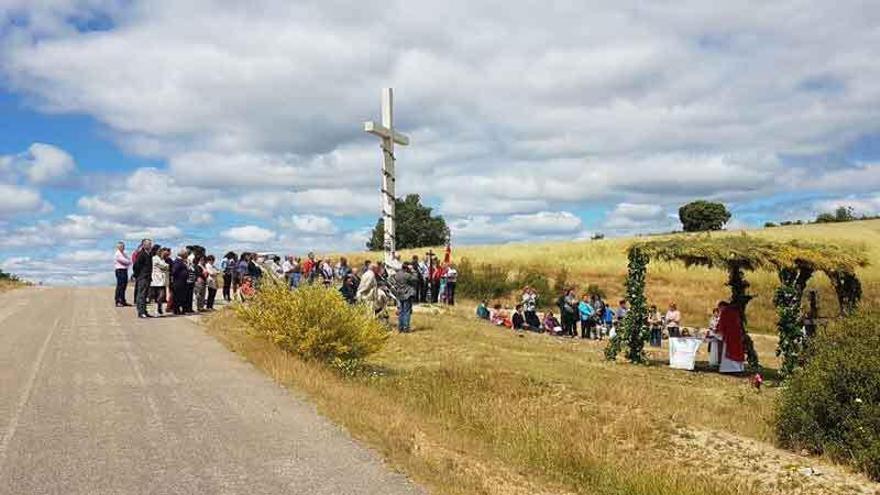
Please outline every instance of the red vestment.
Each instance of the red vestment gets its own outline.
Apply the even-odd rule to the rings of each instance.
[[[722,309],[720,315],[716,332],[721,334],[724,342],[725,356],[728,360],[739,362],[745,362],[744,338],[743,325],[740,311],[736,306],[728,305]]]

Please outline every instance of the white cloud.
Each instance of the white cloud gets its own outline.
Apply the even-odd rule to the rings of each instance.
[[[72,156],[64,150],[52,145],[40,143],[33,143],[21,158],[23,167],[28,180],[32,183],[40,185],[54,183],[69,176],[77,168]]]
[[[251,225],[234,227],[221,232],[221,236],[227,239],[244,243],[266,243],[276,239],[276,234],[274,231],[257,226]]]
[[[158,242],[159,241],[165,242],[177,240],[181,238],[183,234],[182,230],[175,226],[165,226],[161,227],[148,227],[142,230],[126,232],[123,237],[128,240],[138,240],[148,238]]]
[[[401,189],[444,197],[441,210],[452,215],[534,213],[568,203],[610,198],[615,201],[643,201],[645,195],[697,195],[731,199],[769,194],[793,186],[776,159],[783,154],[830,152],[865,134],[880,132],[880,94],[875,85],[880,66],[870,47],[880,44],[880,35],[872,26],[880,11],[876,7],[830,8],[820,2],[712,7],[693,0],[666,9],[641,4],[632,15],[621,15],[618,3],[603,2],[537,11],[527,3],[511,2],[502,10],[455,1],[439,9],[426,3],[409,4],[407,9],[377,9],[369,2],[340,11],[334,3],[263,1],[258,9],[231,9],[226,3],[157,1],[125,10],[97,3],[91,10],[123,19],[113,30],[85,35],[72,30],[46,29],[40,43],[23,42],[27,37],[11,37],[4,54],[4,68],[15,87],[33,94],[47,111],[88,113],[113,130],[123,146],[166,160],[178,186],[205,188],[292,188],[302,195],[323,194],[310,191],[375,189],[378,183],[376,143],[358,128],[361,121],[376,117],[378,89],[387,83],[398,87],[397,114],[401,129],[414,136],[412,148],[398,148]],[[57,5],[54,17],[47,8],[18,6],[59,22],[72,7]],[[338,210],[323,205],[325,214],[363,214],[363,207]],[[789,22],[769,24],[765,20],[781,18]]]
[[[603,228],[607,230],[612,234],[627,234],[653,228],[660,230],[674,230],[678,225],[677,217],[673,213],[668,213],[664,207],[658,204],[647,204],[619,203],[607,216]]]
[[[781,193],[798,192],[806,209],[819,197],[843,198],[869,211],[880,182],[878,163],[846,160],[846,148],[861,136],[880,136],[880,62],[873,47],[880,45],[880,4],[840,5],[812,0],[747,5],[686,0],[670,5],[640,4],[621,9],[619,2],[601,1],[539,9],[526,2],[507,2],[503,8],[458,0],[439,4],[415,0],[398,9],[370,0],[340,7],[335,2],[260,0],[257,8],[222,1],[6,0],[0,10],[21,20],[0,33],[0,67],[9,91],[17,91],[42,112],[88,114],[123,150],[156,160],[157,168],[141,168],[90,186],[74,209],[58,220],[3,225],[0,245],[11,250],[57,244],[76,247],[134,236],[211,239],[316,249],[361,248],[364,230],[379,214],[380,152],[376,140],[362,132],[361,121],[378,118],[379,87],[395,86],[397,127],[412,136],[412,146],[398,148],[398,194],[417,193],[449,218],[457,242],[491,242],[584,236],[585,225],[573,212],[587,211],[587,224],[615,234],[677,227],[672,215],[680,204],[697,197],[720,200],[743,211]],[[20,154],[0,158],[0,218],[47,210],[40,186],[83,177],[65,151],[49,155],[31,147],[32,165],[22,168]],[[83,32],[71,24],[91,20],[108,24],[106,31]],[[253,225],[279,219],[278,233]],[[354,229],[341,216],[370,219]],[[814,163],[805,158],[813,155],[831,157]]]
[[[0,184],[0,217],[24,213],[31,213],[40,211],[44,211],[48,208],[48,204],[44,201],[38,191],[28,188],[5,184]]]
[[[520,241],[538,238],[543,239],[569,238],[571,239],[583,237],[582,229],[583,225],[580,218],[569,212],[545,212],[523,215],[513,215],[509,217],[495,218],[487,216],[475,216],[451,220],[449,225],[454,241],[464,243]]]
[[[880,214],[880,194],[875,194],[862,197],[854,196],[820,201],[814,204],[815,213],[829,212],[833,212],[840,207],[852,207],[856,215],[867,215],[871,216]]]
[[[76,250],[72,252],[60,255],[59,257],[65,260],[81,263],[102,263],[107,262],[110,257],[110,250],[105,251],[99,250]]]
[[[301,233],[319,235],[333,235],[337,233],[338,229],[331,219],[326,217],[306,214],[307,215],[292,215],[289,219],[285,218],[279,220],[279,225],[285,230],[290,230],[294,232]]]

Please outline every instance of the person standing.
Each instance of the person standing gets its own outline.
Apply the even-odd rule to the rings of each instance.
[[[430,279],[432,294],[432,298],[431,303],[435,304],[441,302],[442,297],[441,292],[441,284],[443,269],[439,264],[434,264],[431,272]]]
[[[135,279],[135,299],[137,314],[138,318],[148,318],[153,317],[147,311],[147,298],[152,279],[152,259],[151,255],[152,243],[151,239],[144,239],[136,252],[135,261],[133,265],[132,272]]]
[[[128,269],[132,262],[125,253],[125,243],[120,241],[116,245],[114,260],[114,264],[116,280],[115,303],[116,307],[124,307],[130,305],[125,298],[128,281]]]
[[[249,253],[247,261],[247,274],[251,279],[253,283],[255,288],[259,288],[263,275],[263,271],[257,263],[257,253]]]
[[[669,308],[665,316],[665,321],[668,337],[680,337],[681,314],[677,307],[676,302],[671,302]]]
[[[196,272],[197,261],[196,256],[190,248],[187,248],[186,265],[187,269],[187,273],[184,310],[185,313],[194,313],[194,295],[195,287],[198,276]]]
[[[217,276],[219,272],[214,266],[215,258],[212,254],[206,257],[206,262],[204,267],[206,278],[207,297],[206,302],[206,310],[213,310],[217,291]]]
[[[163,306],[167,297],[165,289],[168,283],[168,278],[170,267],[166,260],[167,259],[166,252],[169,251],[165,248],[160,248],[152,258],[151,297],[157,303],[157,314],[164,315]]]
[[[413,269],[413,272],[417,279],[416,296],[414,302],[416,304],[424,302],[423,298],[423,294],[425,290],[425,280],[421,271],[420,266],[419,258],[417,255],[413,255],[410,262]]]
[[[322,282],[325,287],[329,288],[333,284],[334,276],[334,268],[332,264],[332,260],[328,257],[327,259],[321,260],[319,264],[319,273]]]
[[[366,269],[362,275],[357,288],[356,296],[358,301],[361,302],[368,303],[373,310],[377,312],[378,288],[378,282],[376,274],[376,268],[371,262],[367,262]]]
[[[618,309],[616,313],[616,322],[618,327],[621,328],[625,317],[629,310],[627,300],[620,300],[619,303]]]
[[[560,309],[560,313],[562,320],[562,324],[563,334],[574,338],[576,335],[576,326],[578,310],[577,311],[578,302],[576,297],[575,297],[573,289],[569,288],[560,296],[557,304]]]
[[[187,260],[188,252],[186,249],[179,251],[177,259],[174,260],[171,267],[171,277],[173,306],[173,314],[180,315],[186,313],[187,296],[186,298],[187,285],[187,281],[189,273]]]
[[[720,373],[733,373],[738,374],[745,371],[745,363],[746,357],[744,328],[741,311],[737,305],[721,302],[719,306],[719,317],[716,332],[722,340],[722,349],[719,367]]]
[[[314,252],[309,252],[306,259],[302,265],[302,275],[310,284],[314,281],[317,265],[315,260],[315,256]]]
[[[237,260],[235,253],[230,251],[225,255],[223,260],[221,260],[220,269],[223,275],[223,299],[227,302],[231,301],[231,295],[234,289],[234,282],[233,282]]]
[[[242,252],[237,262],[235,270],[235,276],[237,281],[236,290],[243,282],[245,277],[249,276],[249,266],[248,259],[250,255],[248,252]],[[238,293],[237,289],[235,292]]]
[[[648,315],[648,323],[650,330],[650,345],[653,347],[661,347],[662,343],[662,335],[663,317],[655,305],[652,305],[649,310]]]
[[[578,310],[581,327],[581,339],[587,339],[591,338],[595,326],[594,309],[590,303],[590,299],[588,294],[584,294],[581,301],[578,304]]]
[[[290,286],[290,278],[293,271],[293,257],[290,255],[288,255],[283,258],[281,265],[281,269],[283,277],[284,283],[288,286]]]
[[[353,278],[350,274],[343,279],[342,287],[341,285],[340,289],[340,293],[348,304],[356,304],[356,288],[354,287]]]
[[[352,270],[350,266],[346,257],[341,257],[338,263],[335,268],[336,274],[336,278],[341,281],[343,281],[352,274]]]
[[[457,282],[457,277],[458,273],[454,266],[450,262],[446,268],[446,296],[447,304],[451,306],[455,306],[455,294]]]
[[[194,272],[195,272],[194,295],[197,312],[202,313],[205,309],[207,280],[206,261],[204,257],[198,256],[195,261]]]
[[[292,263],[289,285],[291,289],[295,289],[299,287],[302,281],[303,274],[302,271],[302,261],[300,257],[295,257]]]
[[[397,292],[396,296],[400,305],[399,309],[398,330],[402,333],[407,333],[412,331],[411,324],[411,320],[413,308],[413,302],[417,293],[418,278],[413,272],[412,265],[408,262],[402,264],[402,269],[396,271],[394,277]]]

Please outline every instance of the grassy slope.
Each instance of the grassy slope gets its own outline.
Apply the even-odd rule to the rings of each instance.
[[[282,383],[307,394],[327,416],[349,429],[354,436],[374,446],[394,465],[439,494],[575,493],[598,494],[868,493],[875,489],[862,478],[825,466],[822,477],[802,478],[794,468],[820,462],[773,450],[771,422],[776,389],[753,390],[746,381],[710,373],[679,372],[660,366],[640,367],[603,361],[600,344],[556,339],[532,334],[521,337],[474,320],[469,306],[437,315],[416,314],[414,335],[394,335],[385,349],[370,359],[371,375],[349,378],[289,356],[262,339],[245,334],[233,314],[223,311],[208,322],[208,331]],[[625,269],[624,251],[629,240],[460,248],[455,254],[493,263],[544,266],[554,271],[557,263],[565,263],[584,283],[598,282],[618,293]],[[725,296],[723,273],[658,264],[651,268],[651,295],[655,300],[678,299],[692,324],[702,324],[710,302]],[[880,221],[760,231],[759,235],[862,243],[871,250],[874,266],[861,272],[867,300],[877,305],[880,279]],[[776,280],[772,274],[756,274],[750,277],[758,296],[752,318],[767,329],[773,324],[768,301]],[[773,366],[775,340],[768,336],[755,337],[763,364]],[[821,279],[818,285],[831,309],[830,290]],[[652,357],[662,362],[664,352],[654,352]]]
[[[27,285],[22,282],[6,280],[0,280],[0,293],[1,293],[18,288],[23,287]]]
[[[466,257],[477,264],[482,262],[512,267],[532,266],[542,269],[551,277],[564,265],[571,271],[571,280],[582,288],[593,282],[606,289],[610,301],[616,302],[623,293],[623,282],[626,272],[626,249],[633,242],[632,238],[595,241],[577,241],[495,246],[467,246],[455,248],[454,256],[457,260]],[[676,301],[682,311],[685,326],[704,326],[716,302],[729,296],[724,271],[701,268],[685,269],[682,264],[656,263],[650,265],[647,291],[650,300],[664,310],[670,301]],[[859,272],[868,306],[880,306],[880,220],[782,227],[749,231],[748,234],[779,240],[797,239],[846,245],[867,249],[872,265]],[[772,303],[772,295],[779,281],[774,273],[758,272],[747,275],[753,293],[757,296],[749,306],[749,320],[752,331],[758,333],[775,333],[775,313]],[[823,275],[817,274],[811,282],[811,287],[819,289],[820,311],[831,316],[838,310],[833,289]],[[407,256],[424,253],[424,249],[403,253]],[[712,235],[741,235],[740,231]]]

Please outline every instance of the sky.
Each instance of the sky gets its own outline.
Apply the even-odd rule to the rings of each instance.
[[[112,284],[112,250],[120,238],[132,247],[145,236],[172,248],[196,242],[216,253],[241,249],[293,253],[361,250],[380,211],[380,150],[374,137],[363,132],[363,121],[379,119],[381,88],[395,88],[395,125],[412,143],[396,149],[399,195],[417,193],[450,223],[453,245],[628,235],[678,229],[677,207],[695,198],[723,201],[733,213],[730,229],[761,225],[766,221],[809,218],[844,204],[862,214],[880,214],[880,3],[873,1],[545,1],[499,1],[175,0],[0,0],[0,269],[50,284]]]

